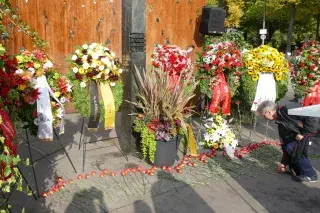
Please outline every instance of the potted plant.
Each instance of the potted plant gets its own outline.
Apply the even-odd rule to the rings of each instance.
[[[144,158],[148,158],[150,162],[157,166],[172,166],[176,158],[180,141],[187,129],[187,120],[191,115],[191,108],[194,106],[188,106],[189,101],[194,97],[194,92],[196,85],[192,72],[180,72],[180,75],[174,79],[170,73],[161,68],[154,69],[150,72],[142,73],[136,68],[135,70],[136,88],[138,89],[136,98],[136,102],[129,102],[136,107],[137,112],[133,114],[137,116],[137,118],[134,123],[134,131],[140,134],[141,140],[141,150]]]

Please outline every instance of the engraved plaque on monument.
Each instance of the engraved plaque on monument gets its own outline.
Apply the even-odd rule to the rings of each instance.
[[[146,42],[145,33],[131,33],[129,34],[130,52],[145,52],[146,48]]]

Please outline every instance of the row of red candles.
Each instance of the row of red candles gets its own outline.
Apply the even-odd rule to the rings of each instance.
[[[205,164],[208,162],[206,158],[214,158],[217,154],[216,150],[212,150],[208,153],[202,153],[197,157],[193,157],[189,155],[183,157],[183,159],[174,167],[168,166],[170,167],[163,166],[159,168],[166,172],[171,173],[175,171],[178,173],[182,173],[182,168],[185,166],[193,166],[191,167],[197,166],[195,162],[190,160],[198,160]],[[153,176],[158,168],[156,166],[152,166],[150,169],[146,169],[140,166],[133,168],[127,168],[119,172],[112,172],[105,169],[99,174],[100,179],[106,176],[111,176],[113,177],[120,173],[121,176],[125,176],[130,173],[134,173],[139,172],[151,176]],[[279,146],[281,142],[269,142],[265,141],[265,142],[249,144],[249,145],[243,147],[239,150],[235,150],[234,156],[238,158],[242,159],[244,155],[246,155],[264,146],[269,145],[274,145]],[[54,193],[58,192],[62,189],[68,184],[74,183],[73,179],[63,180],[62,176],[56,178],[56,183],[51,189],[47,191],[42,193],[42,197],[44,198],[54,194]],[[77,175],[77,180],[87,179],[91,176],[96,176],[97,172],[93,170],[90,174],[86,174],[82,175],[82,174]],[[227,158],[227,160],[232,160],[223,150],[221,155]]]

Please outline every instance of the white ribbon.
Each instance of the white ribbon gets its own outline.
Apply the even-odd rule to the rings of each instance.
[[[37,101],[37,105],[38,125],[38,137],[42,140],[48,141],[52,141],[53,139],[53,118],[50,100],[50,95],[55,99],[60,106],[62,110],[62,114],[60,124],[60,130],[59,134],[63,134],[64,132],[64,122],[65,124],[64,117],[64,108],[60,101],[55,96],[53,92],[48,84],[46,77],[43,75],[42,76],[37,78],[36,83],[36,87],[40,93],[39,98]]]
[[[267,100],[271,101],[275,101],[276,99],[276,84],[273,73],[260,73],[259,75],[259,79],[258,83],[255,97],[254,102],[252,106],[251,111],[256,111],[258,107],[262,102]]]

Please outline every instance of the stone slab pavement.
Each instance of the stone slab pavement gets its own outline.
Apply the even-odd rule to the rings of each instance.
[[[77,114],[68,114],[66,126],[66,134],[59,138],[66,148],[76,168],[76,174],[63,151],[56,152],[49,157],[37,162],[34,167],[40,192],[47,191],[55,184],[56,177],[60,176],[65,180],[72,178],[74,183],[66,185],[64,189],[44,199],[35,200],[23,193],[13,193],[9,200],[13,205],[12,212],[20,212],[24,206],[27,213],[42,213],[46,212],[69,213],[87,212],[98,213],[102,212],[133,213],[208,213],[213,212],[222,213],[281,212],[296,213],[305,212],[316,213],[320,212],[320,183],[312,183],[304,184],[293,182],[288,175],[281,175],[276,172],[277,163],[282,155],[279,147],[267,146],[249,154],[242,160],[237,159],[230,161],[221,156],[208,160],[207,165],[194,159],[195,167],[185,166],[181,174],[175,173],[170,174],[157,169],[153,177],[139,173],[131,173],[123,177],[118,174],[114,177],[106,175],[102,179],[98,176],[103,169],[118,172],[123,169],[135,167],[139,165],[149,169],[149,165],[134,155],[129,155],[127,160],[119,150],[120,144],[117,137],[119,133],[115,131],[107,132],[100,130],[94,134],[90,133],[87,141],[95,142],[87,145],[85,172],[82,171],[83,161],[83,151],[79,146],[81,132],[82,118]],[[277,141],[277,130],[275,125],[259,119],[254,132],[251,125],[243,125],[241,131],[241,146],[253,142],[260,142],[266,140]],[[33,137],[32,146],[32,155],[38,159],[44,153],[52,152],[60,148],[57,140],[51,143],[38,142]],[[320,172],[320,143],[315,138],[311,150],[311,160],[315,168]],[[34,192],[35,190],[35,182],[31,166],[21,169]],[[26,144],[21,140],[19,147],[19,154],[23,157],[29,157]],[[287,97],[280,102],[283,104],[297,104],[290,101],[292,94],[289,90]],[[194,131],[197,137],[199,127],[199,120],[194,119]],[[89,174],[88,179],[77,180],[77,174]],[[121,127],[119,116],[117,114],[117,128]],[[90,175],[92,170],[97,172],[95,176]],[[22,138],[24,132],[20,132]]]

